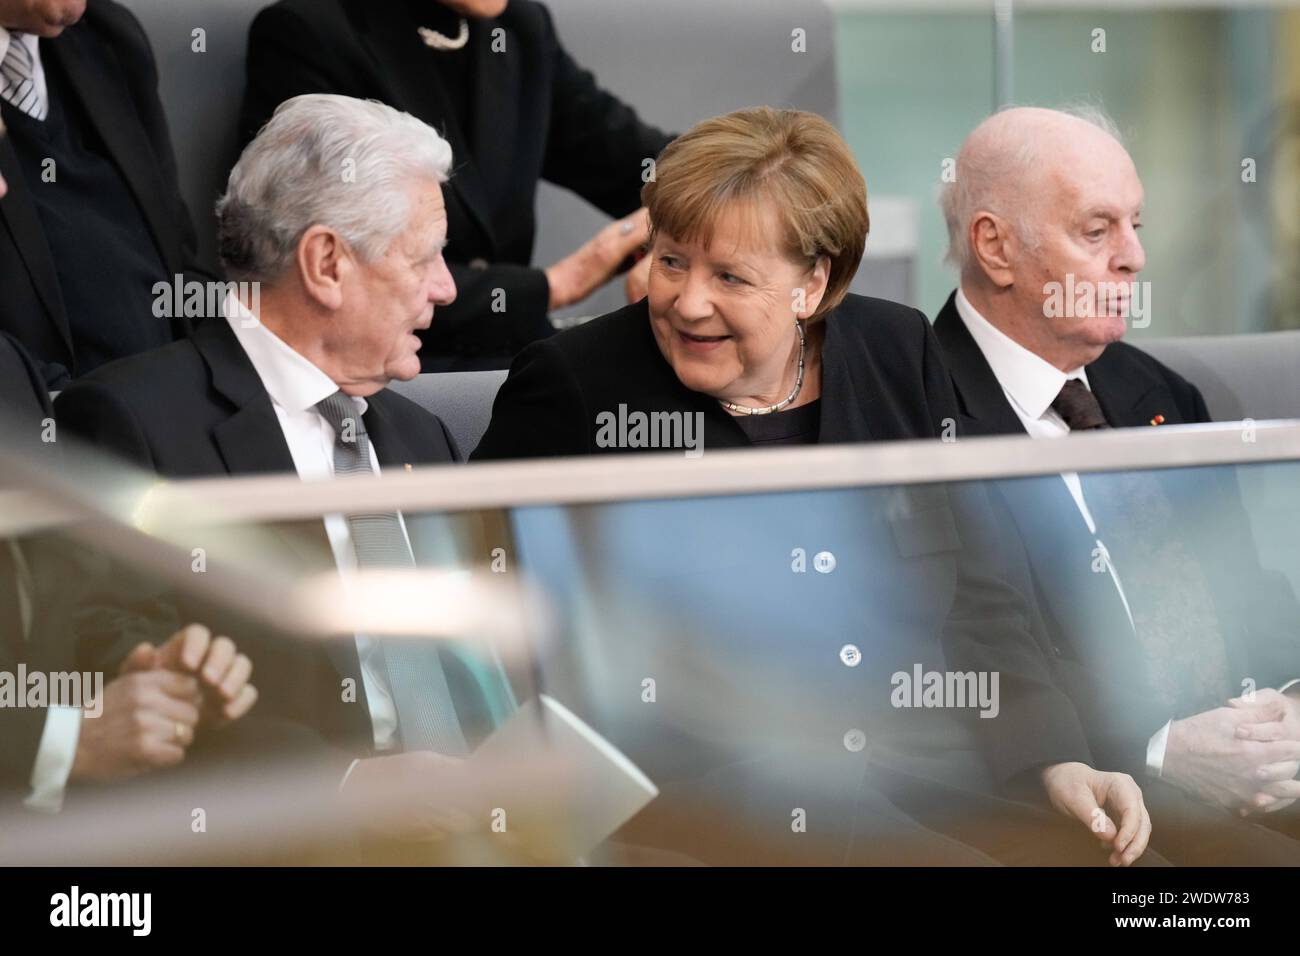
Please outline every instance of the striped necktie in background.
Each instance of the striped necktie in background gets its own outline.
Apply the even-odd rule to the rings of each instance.
[[[39,121],[44,121],[48,112],[48,105],[43,100],[34,78],[35,64],[31,54],[23,40],[24,34],[11,33],[8,49],[0,66],[0,96],[21,111]]]

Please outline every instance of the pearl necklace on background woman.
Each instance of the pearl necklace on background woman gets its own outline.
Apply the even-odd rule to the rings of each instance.
[[[420,27],[418,31],[421,38],[426,45],[435,50],[448,51],[462,49],[468,41],[469,31],[467,19],[461,18],[459,22],[458,33],[456,37],[452,38],[426,27]]]

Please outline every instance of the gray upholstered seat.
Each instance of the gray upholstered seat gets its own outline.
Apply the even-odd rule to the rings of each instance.
[[[1220,420],[1300,418],[1300,330],[1270,333],[1143,340],[1138,345],[1200,387],[1213,417]]]
[[[505,370],[476,372],[453,372],[421,375],[408,382],[396,382],[391,386],[394,390],[438,415],[443,421],[455,440],[463,456],[467,456],[473,451],[487,428],[495,395],[506,375]]]

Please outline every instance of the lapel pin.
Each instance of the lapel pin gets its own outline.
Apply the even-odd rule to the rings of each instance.
[[[1163,424],[1165,420],[1164,416],[1162,414],[1158,414],[1151,419],[1149,424],[1153,426],[1157,426]]]

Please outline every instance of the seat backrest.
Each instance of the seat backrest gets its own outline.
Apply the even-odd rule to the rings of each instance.
[[[1134,343],[1185,377],[1201,390],[1212,416],[1218,420],[1300,418],[1300,330],[1266,333],[1141,340]]]
[[[390,386],[393,390],[435,414],[443,421],[463,455],[467,457],[475,448],[488,426],[495,396],[506,375],[506,370],[422,374],[407,382],[395,382]]]

